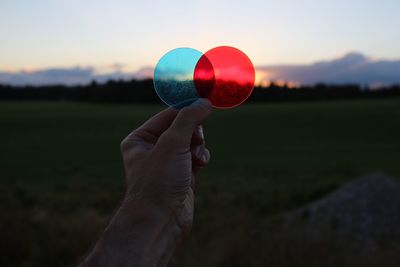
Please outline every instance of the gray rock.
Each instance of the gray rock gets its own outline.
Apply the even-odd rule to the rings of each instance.
[[[320,243],[321,239],[326,239],[328,235],[332,237],[339,246],[346,246],[355,253],[360,254],[367,254],[386,247],[392,249],[400,249],[400,182],[382,173],[375,173],[349,183],[341,188],[321,199],[307,205],[299,209],[283,215],[283,231],[287,233],[299,233],[310,242]]]

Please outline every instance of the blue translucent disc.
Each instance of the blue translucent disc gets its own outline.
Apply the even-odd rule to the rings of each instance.
[[[157,63],[154,73],[154,87],[159,97],[168,105],[177,108],[181,108],[190,104],[199,98],[193,78],[196,65],[203,55],[200,51],[190,48],[176,48],[166,53]]]

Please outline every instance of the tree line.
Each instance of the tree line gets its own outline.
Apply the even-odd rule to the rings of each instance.
[[[57,85],[47,86],[20,86],[0,85],[0,101],[72,101],[102,103],[161,103],[154,89],[152,79],[147,80],[111,81],[101,84],[94,81],[88,85],[74,86]],[[400,85],[394,85],[378,89],[373,89],[354,84],[340,85],[318,84],[311,86],[302,86],[298,88],[290,88],[286,85],[277,85],[272,82],[268,87],[255,87],[253,92],[248,101],[255,102],[307,101],[322,100],[349,99],[391,97],[400,96]]]

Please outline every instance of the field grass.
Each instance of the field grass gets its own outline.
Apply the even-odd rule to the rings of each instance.
[[[382,171],[400,178],[400,99],[305,103],[261,104],[247,104],[232,110],[217,110],[205,125],[206,140],[212,156],[211,164],[201,173],[198,187],[195,221],[193,232],[185,247],[178,252],[172,266],[227,266],[264,265],[257,261],[257,255],[263,254],[263,245],[251,239],[252,234],[265,235],[261,221],[269,217],[295,208],[320,197],[347,181],[375,171]],[[0,266],[69,266],[75,264],[93,243],[111,215],[124,191],[124,180],[119,149],[119,143],[126,135],[153,114],[164,108],[160,106],[126,105],[99,105],[76,103],[0,102],[0,232],[2,236]]]

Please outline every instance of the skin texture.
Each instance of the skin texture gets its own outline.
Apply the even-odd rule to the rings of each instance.
[[[121,150],[125,169],[127,189],[125,198],[94,248],[80,266],[166,266],[171,258],[176,247],[190,232],[193,221],[195,178],[196,173],[209,162],[210,154],[205,145],[203,131],[201,125],[212,112],[211,103],[205,99],[200,99],[191,105],[178,111],[171,108],[165,110],[152,117],[140,127],[128,135],[121,143]]]

